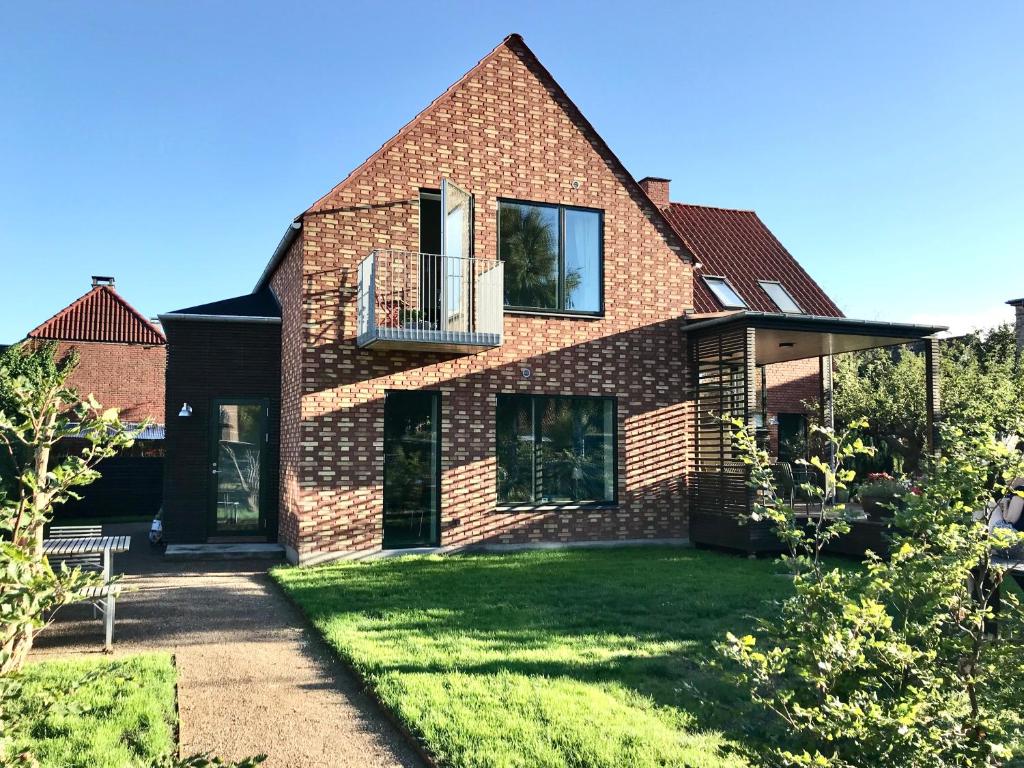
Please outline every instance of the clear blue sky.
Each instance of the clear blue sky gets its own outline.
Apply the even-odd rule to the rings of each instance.
[[[987,325],[1008,315],[1001,302],[1024,295],[1024,3],[641,2],[363,3],[7,2],[0,58],[0,341],[12,341],[86,290],[90,273],[116,274],[120,291],[146,315],[249,291],[290,220],[361,161],[512,31],[521,34],[635,176],[671,176],[674,200],[754,209],[850,316]]]

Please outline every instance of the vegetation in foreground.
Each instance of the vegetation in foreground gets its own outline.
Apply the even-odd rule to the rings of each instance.
[[[382,699],[446,766],[703,766],[709,768],[744,765],[723,735],[756,743],[760,720],[748,707],[748,696],[726,681],[717,667],[715,645],[730,630],[753,626],[752,615],[764,615],[770,602],[789,594],[792,588],[775,563],[689,549],[640,548],[407,558],[299,569],[278,568],[273,575],[340,654],[372,685]]]
[[[30,752],[39,765],[66,768],[126,768],[130,766],[151,766],[170,760],[176,753],[175,670],[170,656],[165,653],[130,657],[115,661],[48,661],[28,664],[17,674],[6,679],[4,710],[6,749],[13,765],[33,763],[19,761],[18,756]]]
[[[818,427],[838,469],[815,457],[809,461],[823,482],[803,487],[819,508],[812,519],[798,517],[790,503],[776,492],[770,459],[742,423],[735,421],[737,451],[750,468],[750,485],[758,490],[751,519],[767,520],[790,552],[783,560],[793,576],[794,591],[774,614],[761,620],[756,634],[730,637],[723,651],[737,664],[737,677],[770,718],[771,748],[757,755],[758,763],[787,768],[961,768],[1003,768],[1011,758],[1021,758],[1020,682],[1024,677],[1021,605],[1004,587],[1006,557],[1020,548],[1024,535],[1001,516],[1024,491],[1015,490],[1015,479],[1024,475],[1024,462],[1018,450],[987,436],[944,425],[941,455],[928,457],[924,476],[888,504],[891,521],[888,559],[868,552],[860,569],[838,569],[823,562],[820,555],[827,543],[851,530],[851,517],[825,515],[826,503],[856,477],[850,466],[857,456],[874,452],[859,436],[867,421],[857,421],[838,434]]]

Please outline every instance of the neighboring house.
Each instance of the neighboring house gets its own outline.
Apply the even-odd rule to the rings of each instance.
[[[751,230],[742,236],[778,262],[748,277],[779,281],[808,313],[798,323],[750,295],[766,312],[722,314],[694,275],[694,261],[706,262],[703,275],[732,269],[729,246],[700,243],[713,229],[691,210],[641,188],[518,35],[511,35],[344,180],[293,220],[251,294],[160,315],[168,339],[165,534],[169,542],[279,540],[293,563],[362,556],[382,549],[687,540],[692,500],[708,505],[712,488],[725,488],[724,463],[712,465],[710,415],[695,427],[713,381],[737,386],[736,413],[750,414],[756,361],[777,363],[870,345],[918,338],[933,330],[847,320],[805,275],[790,283],[796,264],[753,215],[726,214]]]
[[[696,259],[693,321],[743,309],[763,312],[826,317],[843,317],[842,312],[765,225],[754,211],[723,208],[670,202],[669,179],[648,177],[638,182],[663,212]],[[758,427],[767,428],[770,451],[785,461],[805,457],[810,413],[808,405],[822,400],[822,376],[818,357],[761,367],[757,382],[759,410],[756,419]]]
[[[118,407],[122,422],[139,423],[148,419],[158,427],[163,426],[166,349],[166,340],[162,332],[122,298],[115,289],[115,281],[113,277],[93,276],[90,290],[27,334],[28,339],[57,341],[59,356],[74,348],[79,356],[79,362],[68,383],[85,395],[92,394],[105,407]]]
[[[125,301],[116,290],[114,277],[93,276],[90,290],[27,334],[27,341],[56,341],[59,357],[74,349],[80,361],[68,381],[83,397],[92,394],[104,408],[117,408],[122,422],[134,425],[148,420],[150,424],[140,435],[133,448],[101,464],[102,479],[89,488],[81,502],[69,502],[61,511],[68,514],[133,515],[155,513],[160,505],[162,490],[162,458],[164,447],[164,421],[166,340],[161,330]],[[74,447],[73,440],[66,447]]]
[[[1015,308],[1015,328],[1018,350],[1024,350],[1024,298],[1009,300],[1007,304]]]

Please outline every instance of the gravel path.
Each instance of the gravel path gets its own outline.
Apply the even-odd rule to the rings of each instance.
[[[127,533],[133,536],[131,552],[114,556],[115,571],[126,572],[125,585],[132,588],[118,603],[115,633],[115,655],[161,650],[173,652],[177,663],[181,753],[210,752],[236,759],[263,751],[269,755],[266,766],[284,768],[339,766],[422,766],[417,755],[317,636],[305,628],[307,624],[266,575],[267,562],[170,563],[149,552],[144,526],[105,526],[105,533]],[[38,640],[33,658],[101,653],[102,625],[87,606],[70,606]]]

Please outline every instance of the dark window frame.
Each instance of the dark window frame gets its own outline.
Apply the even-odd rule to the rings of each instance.
[[[527,400],[531,402],[531,411],[530,416],[533,442],[531,494],[532,500],[520,502],[497,500],[498,509],[507,509],[546,508],[551,507],[581,509],[608,508],[619,506],[619,398],[613,395],[555,395],[543,393],[515,392],[498,393],[495,408],[495,467],[496,495],[498,490],[499,474],[501,469],[498,463],[497,437],[498,425],[498,408],[502,399],[513,400]],[[584,399],[610,402],[612,407],[611,422],[611,452],[613,460],[612,475],[612,491],[610,500],[582,501],[570,501],[536,500],[536,480],[540,439],[540,414],[542,409],[536,407],[536,403],[554,400]]]
[[[442,510],[443,498],[441,486],[442,478],[442,466],[444,458],[443,413],[443,392],[438,389],[405,389],[387,388],[384,393],[384,400],[390,394],[424,393],[430,395],[432,400],[432,418],[436,419],[436,436],[432,447],[436,461],[433,473],[433,479],[435,484],[434,501],[436,509],[434,513],[435,535],[432,543],[410,546],[385,545],[384,530],[387,512],[385,503],[386,495],[384,486],[387,481],[387,455],[384,436],[386,412],[382,408],[380,425],[382,438],[381,457],[382,461],[381,470],[381,548],[388,551],[422,547],[440,547],[442,543]]]
[[[605,269],[604,227],[605,211],[597,208],[512,198],[498,198],[497,203],[496,251],[498,259],[504,263],[501,252],[501,218],[502,204],[522,205],[556,209],[558,213],[558,270],[557,307],[549,308],[504,304],[504,311],[513,313],[564,316],[587,318],[603,317],[605,313]],[[579,310],[565,308],[565,210],[593,213],[598,214],[598,278],[599,298],[597,310]]]
[[[266,536],[270,526],[268,516],[269,456],[271,422],[270,418],[271,398],[247,395],[238,397],[218,396],[210,399],[208,411],[207,438],[207,469],[213,479],[208,488],[207,538],[224,536],[255,537]],[[223,529],[219,531],[217,523],[217,495],[219,488],[219,455],[214,446],[218,444],[220,433],[219,409],[223,405],[260,405],[260,421],[263,443],[260,453],[260,480],[258,525],[255,531]],[[216,473],[211,472],[216,464]]]

